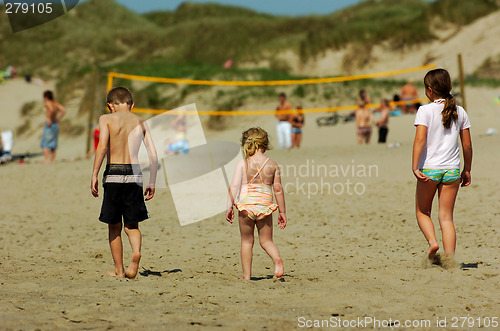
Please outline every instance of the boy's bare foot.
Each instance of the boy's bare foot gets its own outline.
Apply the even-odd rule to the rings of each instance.
[[[242,277],[238,280],[251,280],[251,278],[249,277]]]
[[[136,277],[139,267],[139,263],[141,258],[141,254],[139,253],[135,253],[133,256],[129,266],[128,267],[125,273],[125,276],[130,279],[134,279]]]
[[[105,273],[109,276],[121,278],[124,276],[123,271],[118,273],[116,270],[109,270]]]
[[[429,260],[433,261],[437,251],[438,251],[439,247],[439,246],[437,242],[433,242],[435,243],[430,244],[428,249],[427,254]]]
[[[275,272],[274,274],[275,276],[278,280],[282,278],[284,274],[284,265],[282,259],[283,258],[278,258],[275,264]]]

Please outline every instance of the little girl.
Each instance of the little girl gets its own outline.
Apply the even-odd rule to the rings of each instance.
[[[419,227],[427,240],[429,245],[427,256],[432,262],[439,248],[431,216],[432,202],[437,189],[439,202],[439,221],[442,232],[443,245],[446,255],[452,258],[455,252],[456,236],[453,220],[453,211],[459,186],[469,186],[471,181],[472,147],[469,128],[470,124],[468,116],[464,109],[456,104],[455,98],[450,94],[452,87],[449,73],[443,69],[436,69],[427,73],[424,79],[425,93],[431,103],[419,108],[415,119],[416,133],[413,148],[412,170],[417,179],[416,200],[416,215]],[[458,136],[460,136],[463,151],[464,165],[462,173],[460,175],[460,154],[458,142]]]
[[[278,164],[264,155],[269,148],[269,140],[267,132],[260,128],[250,128],[242,134],[241,143],[245,159],[240,161],[237,165],[233,179],[229,189],[229,195],[226,216],[226,220],[232,224],[234,215],[233,210],[233,204],[239,211],[239,224],[241,236],[241,257],[243,272],[242,280],[250,280],[251,276],[252,253],[254,242],[254,228],[257,227],[260,245],[272,259],[275,267],[274,274],[277,279],[282,279],[284,272],[284,266],[277,247],[272,238],[273,234],[273,228],[272,213],[279,208],[278,223],[281,229],[285,228],[287,222],[284,196]],[[277,205],[273,203],[273,189],[276,197]]]

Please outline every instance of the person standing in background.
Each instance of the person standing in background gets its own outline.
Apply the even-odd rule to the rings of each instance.
[[[291,122],[292,128],[291,130],[292,134],[291,139],[292,137],[292,144],[291,148],[295,147],[300,148],[302,135],[302,129],[305,124],[305,118],[303,112],[303,110],[301,105],[297,105],[296,110],[297,111],[292,117]]]
[[[277,108],[276,117],[279,121],[277,125],[277,134],[278,138],[279,148],[284,148],[288,149],[292,147],[291,134],[292,136],[292,125],[290,121],[291,114],[280,112],[283,111],[288,111],[292,110],[292,106],[287,100],[286,94],[282,92],[279,95],[280,103]]]
[[[59,124],[62,119],[66,113],[65,108],[54,100],[53,91],[45,91],[43,95],[46,116],[46,120],[43,131],[41,143],[41,147],[43,151],[44,157],[44,162],[49,163],[54,162],[55,158],[58,141],[59,129]]]
[[[402,110],[403,114],[413,113],[417,112],[416,111],[415,105],[411,101],[418,98],[418,93],[417,89],[414,85],[412,80],[410,80],[402,87],[401,92],[401,97],[402,101],[405,101],[406,103],[402,105]]]
[[[386,99],[382,99],[380,108],[377,111],[381,113],[381,116],[379,120],[376,124],[379,129],[378,143],[386,143],[388,131],[388,126],[390,111],[389,101]]]

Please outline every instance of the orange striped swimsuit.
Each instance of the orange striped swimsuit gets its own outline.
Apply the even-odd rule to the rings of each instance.
[[[261,172],[266,163],[270,160],[268,158],[259,169],[254,160],[250,158],[257,168],[257,172],[248,183],[242,185],[238,201],[234,206],[241,212],[245,212],[251,220],[261,220],[265,217],[273,213],[278,207],[277,205],[273,203],[273,194],[272,187],[263,183]],[[259,175],[261,183],[252,183]]]

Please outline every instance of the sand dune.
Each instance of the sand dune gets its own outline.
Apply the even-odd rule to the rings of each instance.
[[[495,58],[500,54],[500,46],[498,39],[500,28],[497,23],[500,18],[500,11],[496,11],[464,27],[448,26],[440,26],[438,21],[432,31],[438,36],[438,40],[433,40],[418,46],[408,47],[402,50],[396,50],[389,44],[375,46],[372,51],[368,65],[353,69],[353,74],[361,74],[369,72],[380,72],[408,68],[431,63],[448,69],[453,78],[458,78],[457,54],[462,52],[465,74],[472,74],[488,57]],[[338,75],[344,73],[343,62],[346,57],[355,57],[357,51],[353,52],[351,46],[337,51],[328,50],[305,64],[300,64],[300,58],[292,52],[287,51],[279,56],[287,61],[297,74],[317,75],[321,76],[330,75]],[[420,72],[401,75],[396,77],[418,79],[422,78]]]

